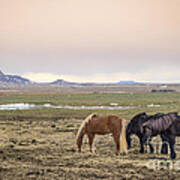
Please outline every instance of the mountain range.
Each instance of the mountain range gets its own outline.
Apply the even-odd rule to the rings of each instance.
[[[1,70],[0,72],[0,83],[13,84],[20,85],[24,85],[31,84],[33,83],[29,80],[25,78],[20,77],[22,76],[12,75],[5,75]]]
[[[22,76],[12,75],[8,75],[4,74],[1,70],[0,73],[0,84],[4,84],[9,85],[7,84],[16,85],[26,85],[37,84],[41,84],[43,83],[39,83],[33,82],[26,78],[20,77]],[[137,82],[133,81],[120,81],[116,83],[87,83],[89,82],[85,83],[81,83],[73,82],[66,81],[62,79],[58,79],[58,80],[48,83],[45,84],[53,85],[68,86],[87,86],[103,84],[129,84],[131,85],[138,84]]]

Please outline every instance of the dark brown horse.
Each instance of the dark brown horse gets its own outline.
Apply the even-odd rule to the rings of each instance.
[[[175,138],[176,136],[180,136],[180,117],[177,112],[170,112],[172,113],[165,114],[157,118],[151,118],[146,122],[143,124],[142,125],[143,143],[152,137],[157,135],[160,134],[163,141],[168,143],[166,143],[163,143],[162,152],[164,154],[166,154],[168,150],[167,148],[167,144],[169,144],[171,152],[171,159],[175,159],[176,158],[176,154],[174,149],[175,143]]]
[[[83,121],[77,133],[76,137],[76,141],[78,148],[79,152],[81,152],[81,147],[84,135],[86,134],[87,135],[89,140],[90,152],[92,152],[92,147],[94,138],[96,134],[101,135],[110,134],[110,132],[113,136],[114,140],[116,144],[116,155],[120,154],[119,153],[120,148],[122,149],[123,153],[127,154],[126,134],[126,120],[124,119],[119,118],[119,117],[114,115],[106,116],[98,116],[95,114],[91,114]]]

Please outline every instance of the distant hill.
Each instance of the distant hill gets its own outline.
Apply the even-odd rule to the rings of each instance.
[[[48,84],[56,85],[67,86],[74,86],[81,85],[79,83],[71,82],[66,81],[62,79],[59,79],[55,81]]]
[[[119,84],[126,84],[130,85],[139,84],[138,82],[132,81],[120,81],[116,83]]]
[[[138,84],[138,82],[132,81],[122,81],[115,83],[87,83],[89,82],[85,83],[81,83],[73,82],[66,81],[62,79],[59,79],[49,84],[59,85],[66,86],[86,86],[101,85],[110,85],[117,84],[121,85],[122,84],[126,84],[131,85]]]
[[[0,72],[0,83],[10,84],[23,85],[31,84],[31,81],[25,78],[20,77],[22,76],[12,75],[5,75],[1,70]]]
[[[124,84],[131,85],[140,84],[134,81],[120,81],[116,83],[89,83],[91,82],[84,83],[72,82],[66,81],[62,79],[58,79],[58,80],[48,83],[44,83],[47,85],[51,85],[68,86],[100,86],[117,85],[122,85]],[[34,83],[29,80],[30,79],[22,78],[21,76],[13,75],[7,75],[0,71],[0,85],[6,85],[4,86],[11,85],[32,85],[30,84],[38,85],[42,85],[43,83]]]

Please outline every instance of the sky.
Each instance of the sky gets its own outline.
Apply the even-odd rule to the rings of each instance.
[[[7,74],[17,74],[38,82],[46,82],[53,81],[57,79],[64,79],[69,81],[86,82],[115,82],[123,80],[133,80],[143,82],[180,82],[180,0],[33,0],[29,1],[23,0],[0,0],[0,70]]]

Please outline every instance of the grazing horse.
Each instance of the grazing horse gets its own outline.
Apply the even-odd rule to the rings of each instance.
[[[170,155],[171,159],[175,159],[176,158],[175,145],[176,140],[176,136],[180,137],[180,118],[179,116],[179,121],[175,121],[167,130],[162,133],[163,139],[164,137],[164,142],[168,142],[168,143],[170,147],[171,154]],[[161,150],[165,153],[163,154],[168,154],[168,147],[167,143],[164,143],[163,150]]]
[[[76,141],[78,148],[79,152],[81,152],[81,147],[84,135],[86,134],[87,135],[89,140],[90,152],[92,152],[92,147],[94,138],[96,134],[101,135],[110,134],[110,132],[113,136],[114,140],[116,144],[116,155],[120,154],[119,153],[120,148],[126,155],[127,153],[126,135],[126,120],[124,119],[119,118],[119,117],[114,115],[106,116],[99,116],[95,114],[91,114],[83,121],[77,133],[76,137]]]
[[[144,135],[142,131],[142,127],[143,123],[148,122],[149,119],[153,117],[155,117],[156,118],[162,116],[160,115],[164,115],[162,113],[158,113],[154,115],[150,116],[148,115],[144,112],[142,113],[140,113],[134,116],[131,120],[127,127],[126,132],[126,136],[128,147],[129,150],[131,147],[131,135],[134,134],[138,136],[140,143],[140,153],[144,153],[144,146],[143,137]],[[154,149],[151,143],[151,139],[149,137],[148,141],[149,140],[148,144],[150,148],[150,152],[153,153],[154,151]]]
[[[173,112],[161,116],[158,118],[150,118],[150,120],[146,122],[142,125],[142,133],[144,134],[143,138],[143,142],[147,141],[149,137],[155,136],[159,134],[161,135],[162,139],[164,142],[168,142],[170,147],[171,153],[170,157],[172,158],[170,159],[174,159],[176,158],[176,154],[174,148],[175,142],[175,138],[176,136],[180,136],[180,118],[177,113],[178,112]],[[164,154],[167,154],[168,150],[168,148],[167,143],[163,143],[162,150],[161,152]]]

